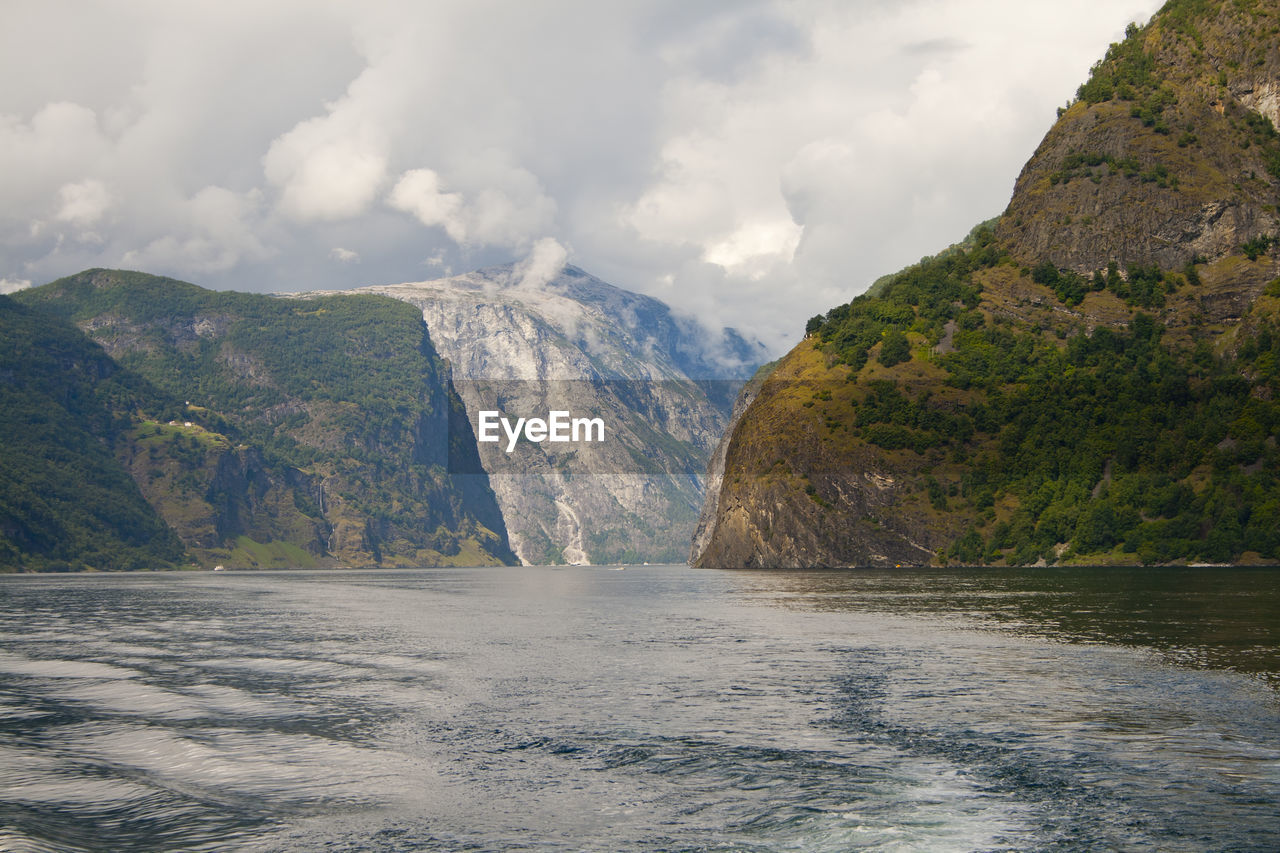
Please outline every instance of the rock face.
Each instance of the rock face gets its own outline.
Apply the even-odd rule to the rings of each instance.
[[[796,413],[808,414],[802,403],[843,379],[829,374],[823,355],[803,345],[786,356],[767,377],[755,380],[741,396],[742,412],[722,445],[724,463],[717,490],[710,489],[689,562],[700,567],[791,568],[856,565],[883,566],[928,564],[954,531],[932,525],[924,514],[904,500],[921,466],[904,454],[886,454],[864,443],[832,441],[825,423]]]
[[[1019,175],[1010,204],[996,232],[1019,258],[1048,260],[1060,268],[1090,273],[1116,260],[1122,268],[1137,262],[1177,270],[1196,257],[1218,260],[1256,236],[1274,234],[1280,221],[1275,204],[1276,140],[1256,119],[1280,122],[1280,44],[1270,32],[1275,18],[1260,8],[1253,14],[1227,3],[1194,15],[1172,8],[1111,50],[1082,89],[1080,98],[1061,115]]]
[[[735,402],[726,427],[714,450],[708,467],[704,491],[705,497],[691,543],[690,562],[694,561],[703,553],[714,536],[720,520],[720,501],[723,494],[723,483],[728,454],[732,441],[744,414],[754,401],[776,365],[770,364],[762,367],[752,379],[741,390]]]
[[[1272,5],[1176,1],[1110,51],[1023,168],[1006,213],[967,242],[878,283],[873,292],[810,322],[811,333],[764,379],[749,386],[709,473],[709,488],[690,562],[709,567],[893,566],[955,563],[1265,561],[1280,558],[1275,527],[1280,339],[1280,134],[1280,47]],[[1148,497],[1157,488],[1178,496],[1157,504]]]
[[[457,394],[417,312],[396,301],[374,296],[326,296],[305,300],[208,291],[186,283],[138,273],[92,270],[21,293],[20,300],[34,309],[76,323],[121,366],[153,384],[161,401],[133,407],[113,437],[112,450],[150,505],[187,549],[188,558],[208,567],[393,566],[473,565],[515,562],[494,496],[482,472],[450,473],[451,461],[475,459],[475,437],[469,433]]]
[[[503,266],[442,280],[359,289],[400,299],[421,309],[434,343],[451,364],[454,383],[476,428],[478,411],[499,410],[510,417],[543,417],[554,409],[603,420],[606,441],[567,445],[567,449],[522,441],[508,454],[506,441],[479,444],[480,461],[497,495],[514,550],[525,564],[683,561],[702,498],[704,470],[724,427],[737,389],[763,359],[763,349],[726,330],[715,341],[695,323],[675,317],[662,302],[615,288],[570,265],[548,280],[533,280],[518,266]]]

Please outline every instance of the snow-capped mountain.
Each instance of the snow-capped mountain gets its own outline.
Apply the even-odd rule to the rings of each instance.
[[[619,289],[569,265],[550,278],[534,276],[519,265],[506,265],[432,281],[360,288],[411,303],[422,310],[434,346],[452,365],[453,381],[476,428],[478,412],[495,409],[511,417],[541,417],[553,409],[599,418],[607,425],[606,440],[596,444],[555,445],[521,442],[508,454],[506,440],[479,443],[480,455],[504,515],[513,549],[526,564],[683,561],[700,506],[707,462],[724,429],[735,391],[766,357],[764,349],[730,330],[712,333],[653,298]]]

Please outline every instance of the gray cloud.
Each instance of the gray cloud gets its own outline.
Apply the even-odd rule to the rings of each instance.
[[[948,37],[940,37],[903,45],[902,49],[904,53],[929,56],[943,56],[961,51],[968,47],[967,43],[959,39]]]
[[[1109,0],[1032,4],[1003,0],[675,2],[348,2],[43,2],[13,0],[0,9],[0,274],[5,283],[42,282],[91,266],[129,266],[228,289],[285,290],[416,280],[509,260],[525,260],[533,281],[565,258],[615,283],[662,298],[683,311],[759,334],[777,348],[795,341],[806,317],[860,293],[873,279],[937,250],[1005,207],[1016,172],[1091,64],[1131,19],[1146,19],[1157,0],[1137,0],[1121,15]]]

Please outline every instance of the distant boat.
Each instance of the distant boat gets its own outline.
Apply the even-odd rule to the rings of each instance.
[[[213,569],[213,571],[217,572],[226,570],[224,569],[226,568],[222,565],[216,565]]]

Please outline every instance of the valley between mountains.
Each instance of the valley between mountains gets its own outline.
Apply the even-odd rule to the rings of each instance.
[[[513,265],[434,282],[284,297],[204,290],[195,285],[136,272],[92,270],[1,300],[4,480],[0,481],[0,565],[13,570],[137,569],[187,565],[234,568],[664,562],[682,560],[701,505],[706,467],[741,381],[763,361],[763,349],[728,329],[714,336],[657,301],[613,287],[571,266],[534,285]],[[515,454],[476,440],[476,413],[485,406],[529,416],[558,409],[589,414],[607,424],[608,441],[570,447],[522,442]]]

